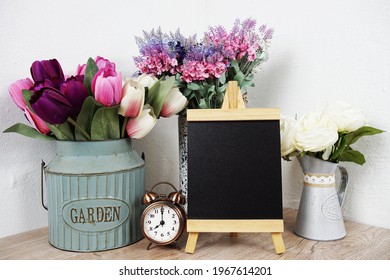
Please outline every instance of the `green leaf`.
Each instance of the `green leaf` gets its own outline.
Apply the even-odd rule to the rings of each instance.
[[[341,154],[342,154],[347,146],[346,143],[345,138],[341,136],[340,139],[339,144],[337,148],[333,153],[331,157],[330,156],[331,161],[339,161],[337,160],[340,155]]]
[[[93,117],[95,113],[98,109],[102,107],[102,105],[95,100],[92,96],[90,96],[85,99],[82,108],[77,118],[77,124],[81,127],[90,135],[91,135],[91,128]],[[76,140],[80,141],[81,140],[88,140],[81,132],[79,128],[75,127],[75,136]]]
[[[95,75],[98,71],[99,70],[94,60],[95,59],[89,58],[87,62],[86,67],[84,79],[84,86],[86,87],[89,94],[89,95],[93,96],[93,94],[91,86],[92,80]]]
[[[187,86],[187,88],[191,90],[196,91],[200,89],[200,86],[198,84],[194,83],[189,83]]]
[[[223,73],[219,79],[218,80],[221,85],[225,84],[226,82],[226,73]]]
[[[16,124],[3,131],[3,133],[7,133],[12,132],[20,134],[24,136],[25,136],[39,140],[50,140],[48,141],[54,140],[54,138],[40,133],[40,132],[33,128],[25,124],[19,123]]]
[[[120,139],[120,129],[118,111],[119,106],[115,106],[113,107],[103,107],[98,109],[95,114],[92,120],[91,131],[91,140],[97,140]]]
[[[146,100],[146,103],[150,104],[153,108],[155,114],[157,118],[159,117],[161,110],[161,109],[166,98],[170,91],[173,87],[175,83],[175,78],[176,77],[172,76],[164,80],[157,84],[157,82],[149,91],[149,96]]]
[[[235,79],[238,83],[241,88],[241,85],[245,77],[243,73],[240,71],[234,76],[234,81]]]
[[[58,140],[69,141],[74,141],[75,139],[73,130],[71,125],[67,122],[64,122],[66,123],[56,125],[52,125],[47,123],[47,125],[52,132]]]
[[[238,64],[237,60],[235,60],[231,62],[231,67],[233,67],[236,73],[240,72],[239,62]]]
[[[184,90],[183,95],[186,97],[190,96],[193,91],[192,90],[187,88],[187,89]]]
[[[265,52],[257,52],[256,55],[256,59],[261,60],[265,59],[266,57],[266,56]]]
[[[202,98],[204,99],[200,99],[199,106],[200,109],[205,109],[209,108],[208,101],[207,103],[206,99]]]
[[[30,100],[31,98],[34,94],[34,92],[27,90],[23,89],[22,92],[23,98],[26,104],[31,111],[33,111],[30,104]]]
[[[365,156],[358,151],[354,150],[351,149],[343,153],[342,154],[340,157],[340,161],[344,161],[353,162],[362,165],[365,163]]]
[[[210,94],[213,95],[216,93],[215,89],[215,85],[213,85],[208,88],[208,93],[212,93]]]
[[[360,128],[353,132],[351,132],[345,135],[346,144],[349,145],[350,145],[358,141],[361,137],[366,136],[373,135],[384,132],[384,131],[379,129],[367,126],[364,126]]]
[[[217,89],[218,94],[219,93],[223,93],[224,94],[227,88],[228,84],[227,82],[226,84],[225,84]]]

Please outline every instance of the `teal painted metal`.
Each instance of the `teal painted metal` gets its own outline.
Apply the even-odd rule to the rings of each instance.
[[[49,241],[53,246],[64,250],[89,252],[107,250],[122,247],[140,240],[143,236],[140,227],[140,218],[144,208],[141,204],[141,198],[145,191],[144,180],[144,161],[134,150],[131,143],[131,139],[121,139],[121,140],[85,142],[57,141],[56,157],[44,168],[47,190]]]

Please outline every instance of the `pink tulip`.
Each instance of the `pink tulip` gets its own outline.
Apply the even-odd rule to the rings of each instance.
[[[145,96],[145,89],[142,85],[135,81],[131,80],[127,80],[124,85],[122,91],[123,98],[122,98],[118,113],[123,116],[132,118],[137,117],[141,114],[143,108]]]
[[[96,56],[95,62],[99,70],[101,69],[110,68],[114,70],[115,70],[115,63],[112,62],[102,57],[98,56],[97,58]],[[78,65],[76,72],[76,75],[85,75],[86,65],[87,64],[82,64],[84,65]]]
[[[40,118],[27,107],[26,107],[25,111],[25,115],[26,117],[33,127],[41,133],[43,134],[47,134],[51,131],[50,130],[44,121]]]
[[[160,116],[165,117],[169,117],[178,113],[183,110],[186,106],[188,102],[186,97],[182,94],[178,88],[172,88],[168,94],[168,95],[164,101],[160,114]]]
[[[137,139],[143,138],[145,136],[150,132],[156,123],[157,119],[153,112],[153,110],[149,108],[145,108],[137,118],[130,119],[127,124],[126,126],[126,130],[130,138]]]
[[[76,76],[79,75],[85,75],[86,65],[87,64],[82,64],[84,65],[78,65],[76,72]]]
[[[92,90],[94,93],[95,99],[103,105],[107,107],[115,106],[121,102],[122,96],[122,77],[121,73],[117,73],[113,68],[107,67],[99,70],[94,77],[92,81]]]
[[[99,70],[102,69],[110,68],[114,70],[116,69],[115,63],[112,62],[107,59],[103,58],[104,57],[97,56],[95,60],[97,66]]]
[[[26,79],[22,79],[17,81],[10,86],[9,89],[9,93],[15,103],[21,110],[25,110],[26,106],[22,93],[22,90],[26,89],[26,90],[30,89],[33,85],[33,81],[31,79],[27,78]]]

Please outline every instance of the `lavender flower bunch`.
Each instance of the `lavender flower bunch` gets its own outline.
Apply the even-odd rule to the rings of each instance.
[[[221,26],[210,27],[201,40],[197,40],[195,35],[188,37],[183,36],[178,29],[175,33],[165,34],[159,28],[148,33],[144,31],[143,38],[135,37],[141,54],[134,58],[135,64],[141,73],[151,74],[159,78],[166,76],[175,76],[180,89],[188,100],[187,108],[221,108],[228,81],[237,80],[242,92],[246,93],[247,87],[253,87],[254,72],[268,57],[267,50],[274,31],[263,25],[256,29],[256,21],[250,18],[243,21],[236,20],[230,32]]]

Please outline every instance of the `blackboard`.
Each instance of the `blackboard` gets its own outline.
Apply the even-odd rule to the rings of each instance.
[[[235,119],[234,114],[227,117],[213,118],[214,114],[210,110],[201,121],[193,120],[188,120],[188,219],[283,219],[282,208],[282,192],[279,119],[262,119],[262,115],[258,119],[252,117],[248,120]],[[252,112],[255,116],[257,111],[247,111]],[[210,113],[210,118],[206,117]]]

